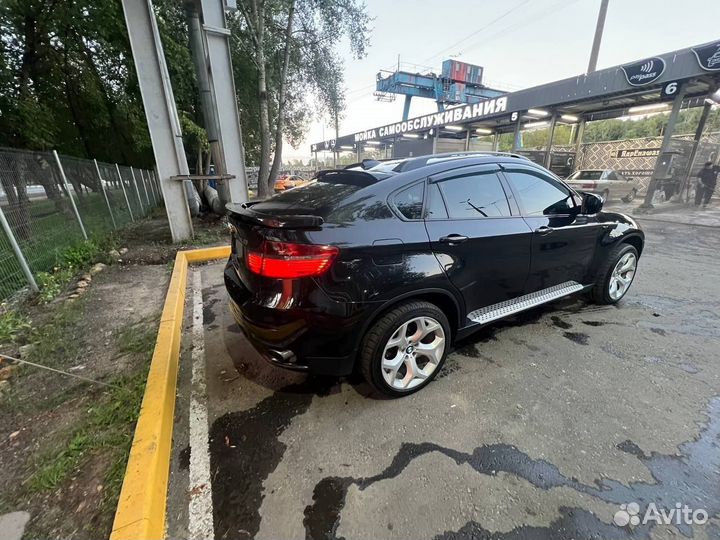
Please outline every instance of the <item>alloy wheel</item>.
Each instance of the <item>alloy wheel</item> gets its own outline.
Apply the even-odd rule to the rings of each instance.
[[[632,282],[637,268],[637,257],[633,252],[627,252],[618,261],[615,266],[610,277],[609,284],[609,289],[608,293],[612,300],[619,300],[626,293]]]
[[[430,317],[421,316],[411,319],[398,327],[387,342],[383,350],[381,369],[384,380],[391,388],[402,391],[411,389],[421,384],[433,374],[442,360],[446,344],[445,334],[441,324],[436,320]]]

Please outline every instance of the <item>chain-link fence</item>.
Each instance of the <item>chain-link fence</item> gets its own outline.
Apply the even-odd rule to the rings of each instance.
[[[64,250],[92,236],[109,233],[147,215],[151,209],[161,204],[162,197],[159,185],[153,171],[58,155],[54,152],[40,152],[0,149],[0,274],[0,300],[28,286],[35,288],[34,276],[41,272],[51,270]]]

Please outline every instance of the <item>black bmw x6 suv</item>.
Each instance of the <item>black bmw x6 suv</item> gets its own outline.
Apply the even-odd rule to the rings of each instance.
[[[637,223],[625,214],[602,212],[602,197],[575,192],[551,173],[522,157],[509,154],[490,153],[426,156],[364,170],[322,171],[315,182],[254,203],[228,206],[233,250],[224,274],[234,316],[251,343],[273,364],[290,369],[342,376],[358,369],[375,389],[392,396],[406,395],[422,388],[439,372],[453,341],[464,337],[491,321],[576,293],[587,292],[595,302],[608,304],[620,301],[633,281],[645,238]]]

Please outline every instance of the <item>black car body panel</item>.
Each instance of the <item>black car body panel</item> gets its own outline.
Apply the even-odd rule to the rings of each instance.
[[[426,299],[442,308],[453,325],[453,337],[462,337],[479,326],[466,317],[471,311],[571,280],[588,287],[593,284],[599,263],[618,242],[635,242],[640,253],[645,237],[635,221],[625,215],[601,212],[589,215],[580,211],[583,198],[547,171],[520,158],[488,154],[437,161],[390,174],[384,172],[371,179],[372,171],[334,171],[316,182],[280,194],[255,204],[229,207],[229,220],[233,234],[232,253],[224,274],[236,320],[250,340],[266,358],[284,367],[334,375],[350,374],[365,333],[377,317],[396,304],[414,298]],[[283,245],[333,246],[338,252],[328,269],[317,275],[294,278],[269,278],[249,269],[248,253],[260,253],[268,242]],[[563,193],[567,190],[567,200],[549,214],[534,213],[524,207],[522,185],[529,175],[537,175]],[[486,174],[497,194],[490,206],[479,208],[454,187]]]

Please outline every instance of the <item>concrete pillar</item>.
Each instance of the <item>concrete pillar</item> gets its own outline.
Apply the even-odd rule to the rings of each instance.
[[[578,171],[580,164],[580,153],[586,122],[584,119],[581,119],[576,128],[574,135],[575,154],[574,169]]]
[[[122,0],[124,14],[154,154],[173,241],[177,243],[193,237],[193,229],[183,183],[170,178],[189,174],[182,138],[182,132],[178,116],[159,32],[150,0]]]
[[[649,184],[645,198],[639,209],[645,210],[653,208],[652,201],[653,196],[658,184],[662,161],[661,157],[668,149],[686,90],[686,84],[682,84],[673,102],[672,108],[665,131],[659,155],[656,161],[654,171]]]
[[[517,151],[520,145],[521,120],[521,114],[518,113],[518,117],[515,126],[513,137],[512,151],[515,152]]]
[[[692,173],[697,155],[697,150],[710,112],[712,107],[712,103],[706,101],[703,106],[703,110],[699,119],[698,125],[695,132],[692,149],[688,161],[688,167],[683,179],[683,181],[677,196],[678,199],[683,200],[683,194],[688,188],[690,184],[690,176]],[[689,198],[684,201],[689,203]]]
[[[403,115],[403,121],[407,121],[409,114],[412,96],[410,95],[406,95],[405,98],[404,102]]]
[[[549,133],[543,162],[545,167],[549,169],[551,161],[552,153],[552,147],[554,139],[555,129],[557,122],[557,113],[553,113],[550,122]]]
[[[218,146],[224,163],[220,164],[220,171],[235,176],[234,179],[218,182],[219,192],[223,191],[225,197],[229,197],[231,202],[244,202],[248,200],[247,186],[242,137],[229,42],[231,34],[225,19],[225,9],[223,0],[200,0],[202,15],[205,48],[207,52],[208,79],[214,103],[218,133]]]

